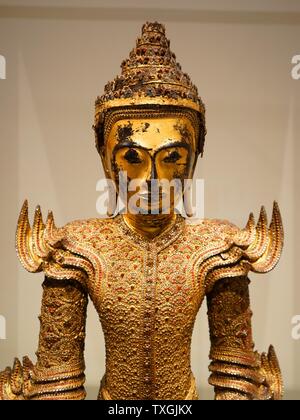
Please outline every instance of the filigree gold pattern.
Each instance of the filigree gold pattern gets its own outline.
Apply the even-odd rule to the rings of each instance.
[[[21,260],[26,268],[29,260],[39,260],[37,266],[54,273],[53,277],[45,281],[42,308],[40,341],[37,364],[31,368],[29,389],[26,394],[26,398],[45,396],[46,388],[49,399],[58,386],[60,391],[57,396],[72,392],[79,397],[85,395],[80,390],[84,380],[83,348],[86,298],[86,290],[90,296],[99,314],[106,341],[106,371],[99,398],[109,395],[113,399],[185,399],[190,391],[193,381],[190,363],[190,347],[195,318],[204,296],[208,296],[209,318],[211,337],[211,384],[215,386],[217,397],[258,397],[267,388],[265,380],[274,387],[275,381],[264,355],[262,364],[258,353],[254,352],[251,331],[251,315],[248,292],[248,279],[244,276],[236,276],[240,268],[243,273],[255,268],[258,259],[262,268],[262,256],[268,263],[268,267],[277,262],[282,244],[279,210],[276,205],[272,221],[280,235],[272,235],[272,241],[260,233],[262,223],[255,227],[251,221],[243,231],[227,221],[203,220],[196,225],[190,225],[178,214],[174,225],[152,240],[143,237],[131,230],[120,215],[112,219],[94,219],[73,222],[62,228],[53,227],[48,239],[43,224],[39,223],[33,230],[43,244],[43,249],[51,249],[51,256],[46,252],[41,256],[31,244],[29,223],[26,229],[18,229],[19,252],[22,256]],[[65,280],[64,271],[75,273],[73,280]],[[19,224],[24,225],[24,208]],[[272,262],[267,252],[274,249],[278,252],[271,252]],[[229,274],[223,280],[223,270]],[[18,391],[18,385],[10,388]],[[262,245],[262,236],[267,246]],[[278,388],[274,395],[280,395]],[[229,392],[224,394],[224,386]],[[199,398],[194,390],[194,398]],[[221,277],[216,278],[216,271]]]
[[[208,369],[212,372],[208,382],[214,386],[217,399],[280,399],[282,395],[282,384],[280,371],[274,349],[270,347],[269,353],[260,355],[253,351],[254,345],[252,340],[251,321],[251,314],[248,288],[249,280],[245,277],[236,277],[234,278],[224,278],[217,282],[212,290],[207,296],[211,346],[210,357],[212,361]]]
[[[37,362],[34,366],[28,358],[23,358],[23,365],[16,359],[12,371],[8,368],[0,374],[0,399],[22,399],[26,400],[51,399],[85,399],[85,393],[83,385],[85,381],[84,370],[85,369],[83,355],[84,348],[87,296],[81,285],[73,280],[62,280],[46,279],[43,285],[44,290],[42,304],[42,310],[40,318],[41,323],[39,345],[37,353]]]

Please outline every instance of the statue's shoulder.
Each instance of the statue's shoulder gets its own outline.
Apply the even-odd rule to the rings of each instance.
[[[113,233],[116,226],[115,218],[89,218],[91,219],[75,220],[68,223],[62,228],[66,239],[70,239],[73,238],[83,242],[95,237],[98,237],[100,241],[102,236],[106,237]]]
[[[40,207],[36,208],[32,225],[29,223],[28,208],[28,204],[26,200],[22,207],[19,217],[16,234],[16,248],[19,259],[24,268],[28,271],[34,273],[39,272],[43,272],[47,277],[57,279],[73,279],[85,285],[86,279],[91,270],[90,263],[79,251],[80,247],[84,248],[88,242],[94,237],[101,241],[101,235],[107,235],[114,223],[113,219],[98,219],[76,220],[66,224],[62,227],[56,227],[53,214],[50,210],[47,219],[44,222]],[[72,244],[76,244],[76,252],[73,252]]]
[[[204,239],[207,241],[212,240],[229,241],[237,235],[240,230],[240,228],[235,225],[228,220],[218,219],[200,219],[198,220],[192,222],[194,223],[187,223],[187,228],[190,235],[197,237],[201,236],[202,240]]]
[[[273,211],[270,225],[268,225],[266,212],[263,206],[256,224],[254,216],[251,212],[247,223],[244,228],[240,228],[226,220],[208,219],[199,220],[197,223],[188,225],[188,230],[193,237],[193,241],[199,241],[202,259],[201,261],[200,272],[203,267],[203,274],[206,278],[206,290],[209,291],[217,280],[227,277],[246,276],[250,270],[257,273],[264,273],[273,269],[278,262],[282,253],[284,235],[281,217],[278,205],[274,201]]]

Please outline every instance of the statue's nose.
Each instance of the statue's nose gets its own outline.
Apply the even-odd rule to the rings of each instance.
[[[154,160],[155,159],[152,159],[151,164],[151,169],[149,172],[147,180],[146,179],[148,193],[149,193],[152,195],[158,194],[158,189],[159,185],[158,184],[158,180],[156,166]]]
[[[151,160],[151,171],[150,171],[147,179],[147,183],[151,182],[151,180],[157,179],[157,174],[156,165],[153,157]]]

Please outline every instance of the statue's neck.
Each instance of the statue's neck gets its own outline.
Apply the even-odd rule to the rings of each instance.
[[[128,227],[132,230],[149,239],[152,239],[156,236],[160,234],[173,224],[175,223],[176,217],[176,213],[164,214],[132,214],[128,213],[123,215],[123,218]]]

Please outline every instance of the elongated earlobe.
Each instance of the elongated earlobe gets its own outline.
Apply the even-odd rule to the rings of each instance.
[[[109,182],[108,185],[108,194],[107,211],[107,215],[108,217],[112,217],[116,215],[117,206],[118,202],[118,194],[116,189],[112,182]]]
[[[183,199],[184,209],[187,217],[193,217],[194,213],[193,211],[192,200],[192,184],[189,182],[188,182],[185,187],[185,188],[183,192]]]

